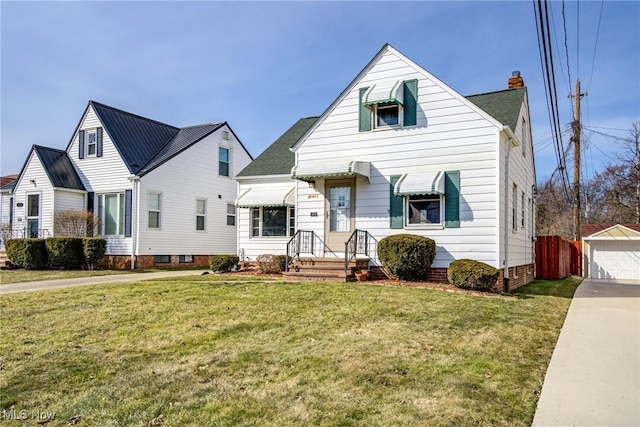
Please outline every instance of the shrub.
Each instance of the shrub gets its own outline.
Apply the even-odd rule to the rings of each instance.
[[[37,270],[45,268],[47,265],[47,252],[44,239],[22,238],[20,239],[11,239],[6,241],[5,244],[7,256],[12,264],[17,267],[33,270]]]
[[[227,272],[231,270],[239,261],[239,257],[231,255],[213,255],[209,257],[209,261],[210,269],[215,272]]]
[[[466,289],[489,290],[494,288],[499,274],[499,270],[485,263],[469,259],[462,259],[454,261],[450,264],[447,272],[449,282],[460,288]]]
[[[80,268],[84,260],[82,239],[77,237],[51,237],[44,240],[49,261],[49,265],[53,268],[68,269],[76,269]]]
[[[285,255],[263,254],[257,256],[256,260],[260,268],[264,274],[277,273],[281,273],[285,269],[286,257]]]
[[[399,234],[386,237],[379,241],[378,246],[378,256],[387,272],[396,278],[403,280],[419,280],[425,278],[434,259],[436,250],[435,245],[435,241],[429,238],[416,235],[406,234]]]
[[[89,270],[93,270],[104,257],[106,253],[106,240],[102,238],[91,238],[87,237],[82,239],[83,249],[84,261],[86,265]]]

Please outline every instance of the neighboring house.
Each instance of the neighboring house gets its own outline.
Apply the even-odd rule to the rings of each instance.
[[[617,279],[640,280],[640,224],[585,224],[581,226],[583,262],[583,277],[597,279]]]
[[[207,265],[207,257],[212,254],[236,254],[236,221],[234,204],[237,188],[233,176],[253,160],[226,122],[179,128],[145,118],[95,102],[90,100],[66,149],[62,150],[38,146],[33,147],[13,189],[2,198],[12,197],[12,225],[14,236],[45,237],[56,235],[55,216],[61,210],[91,211],[100,219],[97,234],[107,239],[107,254],[111,266],[121,268],[144,268],[156,265]]]
[[[518,72],[508,80],[509,89],[464,97],[389,45],[385,45],[319,118],[302,119],[237,176],[239,187],[237,205],[239,209],[238,248],[251,259],[262,253],[273,253],[343,259],[368,257],[371,269],[377,269],[376,242],[391,234],[408,233],[426,236],[436,240],[437,251],[429,279],[446,281],[446,269],[454,259],[471,258],[487,263],[501,270],[507,286],[512,288],[533,280],[535,175],[527,91]]]

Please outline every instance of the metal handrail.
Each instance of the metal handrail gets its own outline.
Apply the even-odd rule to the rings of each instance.
[[[355,229],[349,238],[345,243],[345,257],[344,272],[347,273],[349,262],[353,259],[355,259],[358,254],[369,256],[369,250],[368,252],[369,242],[369,233],[365,230]]]
[[[315,232],[304,230],[297,230],[287,244],[286,251],[285,271],[289,271],[289,263],[295,258],[300,256],[300,253],[309,253],[315,256]]]
[[[15,230],[11,231],[11,238],[40,238],[40,239],[44,238],[51,237],[51,232],[47,229],[38,229],[35,237],[32,236],[30,231],[26,228],[21,228],[23,229]]]

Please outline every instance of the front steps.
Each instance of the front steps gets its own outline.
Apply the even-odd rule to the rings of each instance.
[[[9,267],[10,263],[5,250],[4,247],[0,250],[0,269],[3,269]]]
[[[358,258],[349,262],[347,272],[344,271],[344,259],[335,257],[331,258],[317,257],[301,257],[296,259],[289,265],[289,271],[283,273],[285,279],[300,281],[301,280],[326,280],[346,282],[355,280],[355,270],[368,270],[369,258]]]

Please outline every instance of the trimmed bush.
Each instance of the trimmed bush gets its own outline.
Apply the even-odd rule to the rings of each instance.
[[[256,260],[263,274],[280,273],[285,269],[286,257],[285,255],[263,254],[257,256]]]
[[[386,237],[379,241],[378,246],[378,256],[384,267],[392,276],[401,280],[418,280],[425,279],[429,269],[435,257],[436,248],[435,241],[429,238],[410,234],[399,234]]]
[[[96,238],[86,237],[82,239],[84,261],[88,269],[91,270],[95,269],[95,268],[104,257],[106,253],[106,240],[102,238]]]
[[[239,261],[239,257],[230,255],[213,255],[209,257],[209,261],[210,269],[215,272],[227,272],[231,270]]]
[[[22,238],[20,239],[10,239],[5,242],[6,252],[11,264],[17,267],[33,270],[37,270],[45,268],[47,265],[47,252],[44,239]]]
[[[447,272],[449,282],[460,288],[467,289],[484,290],[482,291],[493,290],[499,275],[499,270],[489,265],[479,261],[468,259],[462,259],[454,261],[450,264]]]
[[[44,240],[49,260],[49,264],[52,268],[67,269],[78,269],[82,266],[84,259],[82,238],[76,237],[51,237]]]

